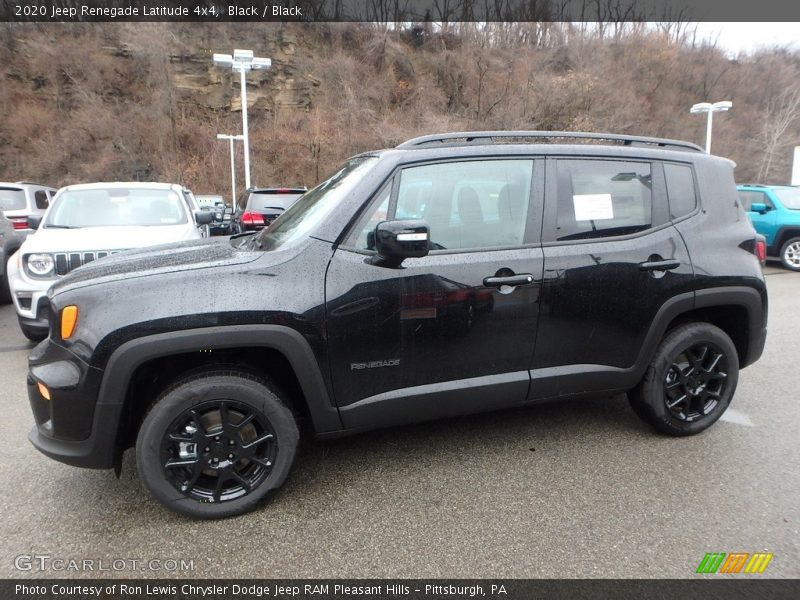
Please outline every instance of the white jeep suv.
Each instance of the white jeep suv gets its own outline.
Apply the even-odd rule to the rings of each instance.
[[[88,262],[129,249],[206,237],[213,213],[201,210],[191,191],[179,185],[162,183],[116,182],[73,185],[60,189],[43,217],[29,217],[29,224],[37,231],[28,237],[8,264],[9,287],[23,334],[32,341],[40,341],[48,336],[48,317],[47,290],[58,278]]]

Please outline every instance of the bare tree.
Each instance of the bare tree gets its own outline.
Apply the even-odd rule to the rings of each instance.
[[[794,84],[776,96],[770,98],[764,110],[761,131],[761,138],[763,145],[763,152],[758,171],[758,181],[768,181],[770,177],[776,152],[785,136],[800,117],[800,84]]]

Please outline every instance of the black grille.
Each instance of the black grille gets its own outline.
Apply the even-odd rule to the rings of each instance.
[[[116,254],[122,250],[114,250],[110,251],[89,252],[79,253],[54,253],[56,275],[62,276],[79,267],[96,259],[102,258],[106,256]]]

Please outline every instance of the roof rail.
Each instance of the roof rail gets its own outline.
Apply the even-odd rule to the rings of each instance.
[[[790,184],[782,184],[778,183],[774,184],[749,183],[748,183],[741,183],[736,185],[758,188],[783,187],[797,187],[796,185]]]
[[[552,139],[556,138],[607,141],[626,146],[636,145],[653,146],[670,149],[689,150],[697,152],[705,152],[701,147],[693,143],[675,140],[649,137],[599,133],[552,131],[475,131],[473,132],[456,132],[423,136],[407,140],[396,147],[400,149],[418,148],[434,145],[448,146],[463,145],[481,145],[494,144],[499,139]]]

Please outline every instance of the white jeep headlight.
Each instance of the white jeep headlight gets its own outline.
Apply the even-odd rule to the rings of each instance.
[[[54,262],[53,257],[49,254],[30,254],[27,258],[27,266],[29,271],[36,276],[46,276],[52,273],[54,269]]]

